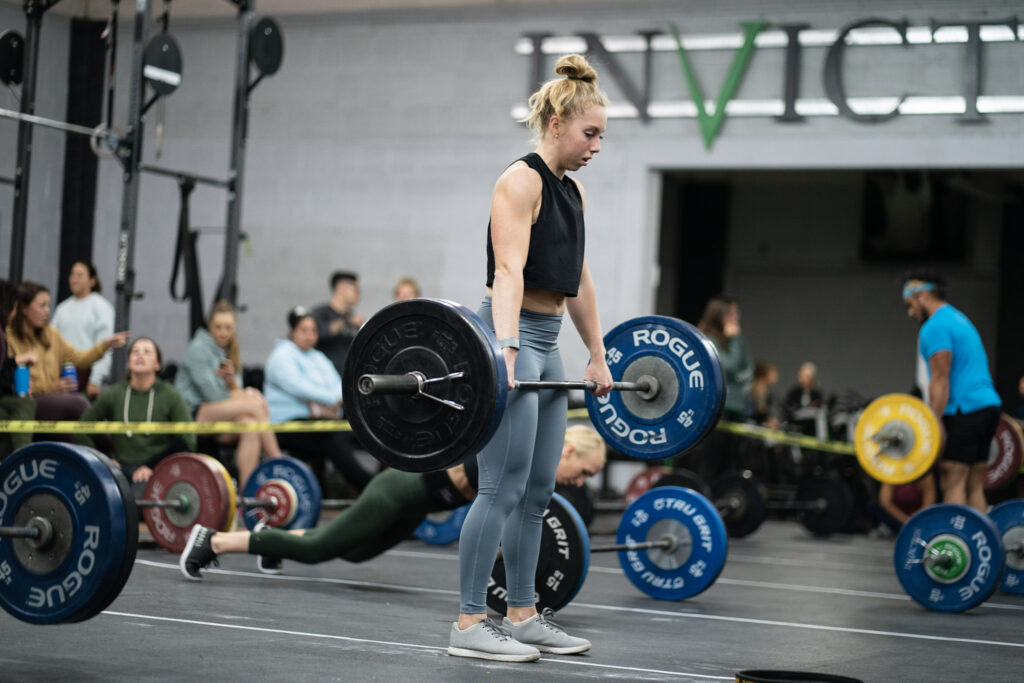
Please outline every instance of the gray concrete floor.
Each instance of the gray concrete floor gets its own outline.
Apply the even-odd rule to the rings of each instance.
[[[356,565],[335,561],[313,567],[286,562],[284,576],[272,577],[257,573],[252,556],[227,556],[197,584],[179,575],[175,557],[162,550],[141,550],[126,588],[106,612],[83,624],[51,627],[29,626],[0,612],[0,680],[5,683],[47,681],[456,681],[497,680],[564,681],[604,679],[630,681],[730,681],[737,670],[756,668],[809,670],[850,676],[868,681],[1017,681],[1024,658],[1024,598],[999,593],[979,608],[962,615],[926,612],[902,592],[892,567],[892,541],[858,536],[812,537],[794,522],[768,522],[750,538],[731,541],[727,564],[716,584],[699,596],[682,603],[658,602],[636,591],[622,574],[614,554],[594,555],[588,580],[575,600],[558,614],[558,622],[595,643],[585,656],[546,656],[532,664],[501,664],[447,657],[447,631],[457,608],[457,548],[433,548],[412,540],[368,563]]]

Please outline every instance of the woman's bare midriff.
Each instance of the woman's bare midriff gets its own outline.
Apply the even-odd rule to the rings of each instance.
[[[563,314],[565,306],[564,302],[565,298],[564,294],[548,290],[535,289],[525,288],[523,294],[521,309],[539,313],[558,315]],[[492,297],[492,288],[487,287],[487,295]]]

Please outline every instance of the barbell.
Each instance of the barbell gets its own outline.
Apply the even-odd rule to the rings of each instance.
[[[725,564],[728,542],[724,524],[711,502],[693,490],[672,486],[654,488],[630,504],[620,521],[615,544],[591,546],[589,535],[578,513],[564,497],[554,494],[543,515],[540,551],[535,578],[535,588],[538,610],[548,607],[556,611],[569,604],[582,587],[588,571],[590,553],[616,552],[625,575],[640,591],[656,599],[680,600],[692,597],[704,591],[714,583]],[[488,585],[487,604],[494,610],[504,614],[507,604],[507,586],[503,556],[499,554]]]
[[[0,108],[0,117],[60,131],[88,136],[92,150],[98,156],[108,156],[118,152],[124,141],[124,134],[102,123],[93,127],[70,123],[36,115]]]
[[[147,526],[160,546],[179,553],[194,523],[226,531],[240,508],[250,529],[260,517],[286,528],[300,524],[314,527],[322,507],[345,508],[351,500],[322,500],[317,486],[312,499],[294,481],[270,475],[305,467],[305,481],[317,482],[302,462],[288,458],[264,462],[256,470],[261,479],[249,495],[237,498],[233,483],[222,465],[210,456],[188,453],[172,455],[156,466],[142,499],[135,501],[130,483],[114,462],[94,449],[72,444],[39,441],[15,452],[0,462],[0,606],[18,618],[36,624],[70,623],[86,620],[105,609],[120,592],[130,572],[138,546],[138,508],[143,508]]]
[[[456,303],[434,299],[416,299],[390,304],[369,319],[354,338],[343,373],[343,401],[352,429],[364,447],[382,463],[401,470],[421,472],[447,468],[482,449],[500,424],[509,394],[504,358],[492,331],[475,313]],[[724,378],[715,345],[689,323],[662,316],[646,316],[623,322],[604,336],[607,361],[617,390],[601,398],[587,392],[587,409],[597,431],[619,452],[639,459],[663,459],[691,450],[715,427],[724,404]],[[559,382],[519,381],[516,390],[594,390],[597,385],[581,381]]]
[[[94,617],[117,597],[131,572],[138,546],[137,510],[129,482],[113,462],[94,450],[77,445],[42,442],[18,450],[0,463],[0,606],[20,620],[37,624],[73,623]],[[621,519],[616,544],[591,547],[585,525],[570,504],[556,494],[545,512],[537,574],[538,606],[560,609],[576,595],[585,579],[591,552],[617,552],[625,575],[643,592],[658,599],[679,600],[695,596],[713,584],[724,565],[728,541],[724,525],[713,503],[694,491],[678,487],[656,487],[633,502]],[[983,602],[998,586],[1011,593],[1024,593],[1024,501],[1014,499],[995,508],[990,519],[966,506],[936,505],[912,517],[897,540],[894,558],[901,583],[913,599],[933,610],[963,611]],[[500,557],[493,572],[487,603],[498,610],[505,597],[503,567]],[[146,510],[183,510],[193,504],[175,496],[148,506]],[[282,473],[267,467],[266,477],[254,484],[258,490],[272,482],[288,482],[270,475]],[[253,509],[268,510],[266,500],[257,497]],[[190,492],[174,494],[190,498]]]
[[[700,594],[716,581],[726,560],[728,541],[724,525],[714,503],[692,489],[669,486],[652,488],[629,505],[619,524],[616,544],[592,547],[584,524],[568,502],[556,494],[544,514],[535,585],[538,609],[549,607],[556,611],[569,603],[581,589],[589,567],[589,555],[594,552],[616,552],[625,575],[642,593],[661,600],[684,600]],[[989,517],[966,506],[944,504],[930,507],[911,518],[898,538],[893,557],[899,581],[911,599],[932,610],[958,612],[980,605],[999,587],[1007,593],[1024,594],[1024,500],[1017,499],[996,506]],[[507,593],[503,560],[499,555],[488,587],[488,606],[501,613],[505,612]]]

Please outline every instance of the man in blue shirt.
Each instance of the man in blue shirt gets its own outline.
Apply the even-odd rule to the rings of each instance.
[[[927,363],[929,380],[926,396],[932,409],[940,418],[945,429],[945,443],[939,466],[943,502],[966,504],[984,513],[988,510],[983,485],[990,445],[999,422],[1001,401],[993,386],[986,354],[979,333],[967,317],[946,301],[946,281],[935,273],[922,271],[909,274],[904,282],[903,297],[909,315],[922,323],[919,339],[919,352]]]

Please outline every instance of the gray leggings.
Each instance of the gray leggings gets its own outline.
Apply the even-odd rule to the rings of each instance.
[[[567,392],[550,390],[510,391],[505,413],[493,438],[477,456],[479,467],[478,494],[466,518],[461,532],[459,550],[460,572],[460,612],[468,614],[485,614],[487,586],[496,557],[500,538],[506,573],[509,606],[526,607],[535,605],[534,583],[540,543],[542,517],[554,489],[556,472],[564,441],[567,418]],[[517,356],[515,372],[518,380],[565,380],[565,374],[557,343],[562,316],[521,311],[519,333],[521,347]],[[478,314],[493,329],[490,298],[481,305]]]

